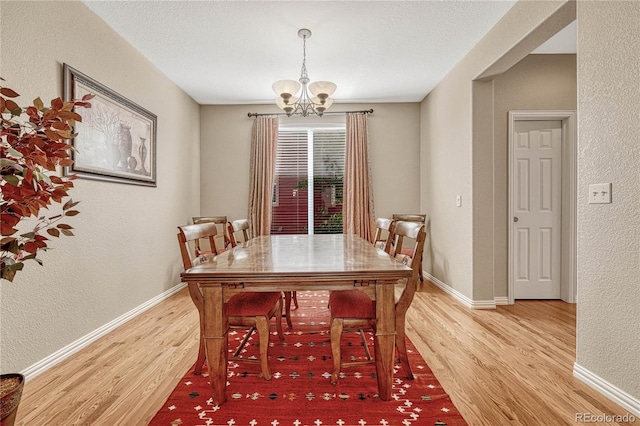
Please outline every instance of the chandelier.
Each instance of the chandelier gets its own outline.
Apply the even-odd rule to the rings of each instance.
[[[310,80],[307,75],[306,62],[306,40],[311,37],[311,31],[307,29],[299,29],[298,36],[303,39],[303,59],[301,71],[301,75],[298,81],[292,80],[281,80],[274,83],[272,87],[277,96],[276,105],[284,111],[287,116],[298,115],[305,117],[314,114],[319,116],[323,116],[324,112],[332,105],[333,101],[330,97],[335,91],[337,87],[334,83],[327,81],[319,81],[309,84]]]

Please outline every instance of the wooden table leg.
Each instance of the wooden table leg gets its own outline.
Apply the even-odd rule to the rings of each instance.
[[[394,285],[377,283],[376,288],[376,332],[374,337],[376,369],[379,395],[381,399],[386,401],[391,399],[393,379],[393,363],[395,344],[395,324]]]
[[[211,386],[213,404],[218,405],[223,404],[226,400],[227,363],[228,359],[227,340],[228,320],[227,316],[223,310],[223,290],[221,287],[209,286],[202,286],[203,297],[204,323],[204,337],[206,349],[206,356]]]
[[[203,301],[198,284],[195,282],[189,282],[188,285],[189,293],[191,297],[193,302],[197,309],[199,314],[200,331],[199,338],[199,347],[198,356],[194,368],[194,374],[198,375],[202,374],[202,368],[204,364],[205,360],[204,330],[203,309]]]

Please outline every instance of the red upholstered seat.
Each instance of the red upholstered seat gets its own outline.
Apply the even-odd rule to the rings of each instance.
[[[229,300],[228,309],[228,315],[233,316],[250,316],[267,315],[272,308],[279,300],[281,296],[281,292],[253,292],[251,293],[240,293],[234,296]]]
[[[410,257],[413,253],[413,247],[403,247],[400,251],[400,253]]]
[[[330,296],[329,301],[329,305],[333,318],[375,318],[375,305],[368,295],[358,290],[344,290],[342,291],[333,291]]]

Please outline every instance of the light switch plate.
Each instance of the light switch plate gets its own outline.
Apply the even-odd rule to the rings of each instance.
[[[461,195],[458,195],[456,198],[456,205],[457,207],[461,207],[462,203]]]
[[[612,183],[603,183],[599,184],[589,184],[589,204],[596,204],[611,203],[612,201],[611,193]]]

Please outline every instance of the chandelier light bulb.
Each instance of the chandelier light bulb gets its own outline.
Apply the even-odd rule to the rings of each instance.
[[[332,105],[333,101],[331,98],[328,98],[322,99],[318,97],[311,98],[311,102],[316,105],[321,106],[327,109]]]
[[[292,112],[295,105],[298,101],[298,97],[293,96],[286,100],[281,97],[277,98],[276,98],[275,102],[278,107],[287,113],[288,116]]]

